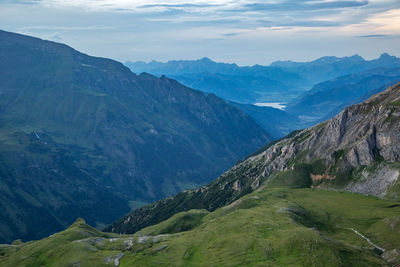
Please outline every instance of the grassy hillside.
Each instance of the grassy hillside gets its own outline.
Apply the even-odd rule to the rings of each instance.
[[[144,229],[134,235],[120,235],[98,232],[79,220],[65,231],[39,241],[20,244],[4,245],[0,247],[0,266],[160,266],[384,266],[388,259],[393,264],[400,261],[399,254],[393,249],[400,248],[400,203],[381,200],[373,197],[350,193],[309,189],[293,189],[282,187],[269,188],[263,187],[231,204],[210,213],[199,210],[180,213],[155,226]],[[376,245],[386,250],[383,254],[351,229],[358,231]]]

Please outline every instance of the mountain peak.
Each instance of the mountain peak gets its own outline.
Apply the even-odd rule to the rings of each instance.
[[[335,56],[324,56],[322,57],[321,57],[315,60],[314,62],[332,63],[340,60],[341,59]]]
[[[400,59],[395,56],[390,55],[387,53],[382,53],[379,58],[376,59],[371,61],[379,64],[385,64],[389,65],[398,64],[396,65],[400,64]]]
[[[82,218],[77,218],[73,224],[70,226],[85,225],[86,223],[86,221]]]
[[[350,55],[349,59],[360,61],[365,61],[365,59],[361,56],[359,54],[355,54],[351,56]]]
[[[378,59],[395,59],[396,57],[389,54],[385,52],[386,53],[382,53]]]
[[[209,63],[213,63],[215,62],[210,59],[211,58],[206,57],[204,57],[199,60],[200,62]]]
[[[155,76],[147,72],[142,72],[141,74],[140,72],[139,78],[148,79],[154,79],[155,77]]]

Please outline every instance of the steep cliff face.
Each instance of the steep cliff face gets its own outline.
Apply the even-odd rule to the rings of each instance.
[[[377,196],[386,198],[399,199],[400,187],[398,180],[400,152],[400,83],[374,96],[363,103],[348,107],[332,119],[305,130],[295,132],[273,143],[269,144],[254,155],[241,162],[225,173],[212,183],[199,189],[183,192],[175,196],[136,210],[124,218],[110,226],[105,230],[117,232],[134,232],[142,228],[159,222],[180,211],[192,209],[206,209],[211,211],[228,204],[253,191],[263,184],[270,186],[311,187],[344,190]]]
[[[286,138],[267,149],[258,155],[249,159],[251,161],[261,161],[263,165],[263,171],[261,175],[265,177],[270,175],[275,171],[284,171],[293,170],[297,165],[302,163],[314,165],[313,169],[316,173],[311,176],[313,185],[322,187],[330,185],[341,189],[344,181],[336,181],[339,176],[350,171],[359,170],[370,173],[375,170],[364,170],[364,166],[371,166],[392,165],[400,159],[400,119],[400,85],[398,84],[362,103],[348,107],[332,119],[300,132],[290,138]],[[382,175],[376,175],[377,183],[385,183],[385,179],[379,179]],[[382,192],[371,191],[372,194],[382,196]],[[392,183],[388,183],[385,187],[389,189]],[[389,178],[393,182],[398,179]]]

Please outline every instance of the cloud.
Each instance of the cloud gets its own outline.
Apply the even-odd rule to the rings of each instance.
[[[130,54],[135,50],[136,59],[161,59],[192,58],[196,55],[223,57],[231,57],[254,63],[262,63],[263,55],[273,55],[277,59],[279,53],[286,56],[308,50],[314,55],[318,51],[348,51],[352,54],[363,52],[356,49],[385,52],[390,47],[393,53],[398,50],[394,42],[400,34],[400,0],[353,0],[349,1],[329,0],[158,0],[0,0],[0,25],[6,30],[27,33],[43,38],[62,41],[88,53],[124,60],[131,59]],[[381,45],[385,50],[381,51],[377,44]],[[359,46],[354,45],[359,42]]]
[[[306,20],[304,21],[301,20],[297,21],[287,22],[277,23],[276,27],[277,26],[289,26],[308,27],[335,27],[340,26],[344,24],[343,22],[334,21],[330,21],[312,20]]]
[[[379,34],[372,34],[368,35],[362,35],[357,37],[364,38],[390,38],[399,37],[400,35],[395,35]]]
[[[232,36],[236,36],[240,34],[239,32],[232,32],[228,33],[224,33],[220,35],[227,37]]]
[[[54,26],[42,25],[40,26],[29,26],[21,28],[21,30],[26,31],[39,30],[54,31],[52,30],[60,31],[58,30],[65,31],[84,31],[103,30],[108,30],[115,29],[115,27],[98,25],[99,26]]]
[[[326,9],[335,9],[359,7],[368,5],[369,1],[364,0],[342,1],[338,1],[324,0],[320,1],[314,0],[284,0],[256,2],[250,0],[234,1],[212,0],[193,0],[188,2],[177,0],[167,0],[163,1],[159,0],[148,1],[142,0],[57,0],[18,0],[14,1],[8,0],[2,2],[11,3],[38,4],[51,7],[83,7],[90,11],[124,11],[137,12],[141,10],[150,11],[157,11],[167,9],[183,9],[196,12],[200,9],[205,10],[221,12],[225,11],[232,12],[244,12],[253,11],[257,12],[268,11],[306,11]]]
[[[156,10],[173,8],[184,9],[190,9],[207,8],[219,6],[226,2],[222,0],[205,0],[207,1],[193,0],[188,2],[177,0],[167,0],[163,1],[159,0],[148,1],[144,0],[35,0],[37,1],[31,1],[44,6],[59,8],[74,7],[80,7],[85,8],[89,11],[122,11],[137,12],[141,9],[146,11],[151,10],[156,11]],[[16,0],[19,1],[25,1],[23,0]],[[6,1],[13,2],[8,0]],[[28,2],[28,0],[24,0]]]
[[[166,8],[202,8],[217,7],[221,5],[209,4],[198,4],[186,3],[182,3],[180,4],[151,4],[141,5],[137,7],[140,8],[155,8],[159,7]]]
[[[41,0],[0,0],[0,4],[15,4],[32,5],[39,4]]]
[[[70,14],[74,12],[78,13],[82,11],[87,14],[94,13],[106,14],[121,13],[131,14],[131,18],[125,18],[128,23],[164,23],[184,28],[211,27],[229,27],[233,30],[236,28],[252,30],[259,28],[297,27],[302,28],[325,28],[344,27],[348,25],[362,25],[378,13],[390,9],[394,6],[400,6],[397,0],[380,1],[376,0],[353,0],[349,1],[339,0],[268,0],[262,1],[246,0],[234,1],[212,0],[193,0],[189,2],[185,0],[154,0],[150,1],[140,0],[23,0],[12,1],[8,0],[0,1],[0,5],[15,5],[29,3],[51,10],[60,10]],[[93,25],[85,26],[81,29],[76,25],[72,25],[78,30],[90,30]],[[385,27],[390,23],[387,18],[375,18],[375,20],[384,21]],[[158,31],[156,27],[165,28],[161,25],[154,25],[153,30],[148,24],[149,30]],[[69,25],[57,25],[57,27],[72,27]],[[33,23],[32,27],[43,27]],[[107,16],[118,16],[116,14]]]
[[[281,1],[269,3],[261,2],[246,3],[233,9],[227,9],[226,11],[242,12],[249,11],[257,12],[268,11],[272,12],[281,11],[289,12],[294,11],[308,11],[328,9],[336,9],[351,8],[360,7],[368,5],[369,1],[301,1],[288,0],[286,1]]]

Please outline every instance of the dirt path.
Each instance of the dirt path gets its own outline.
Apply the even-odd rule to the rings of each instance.
[[[382,248],[373,243],[371,240],[360,233],[356,230],[352,228],[345,228],[351,230],[358,235],[368,242],[368,243],[383,253],[384,251],[385,253],[385,249]]]

